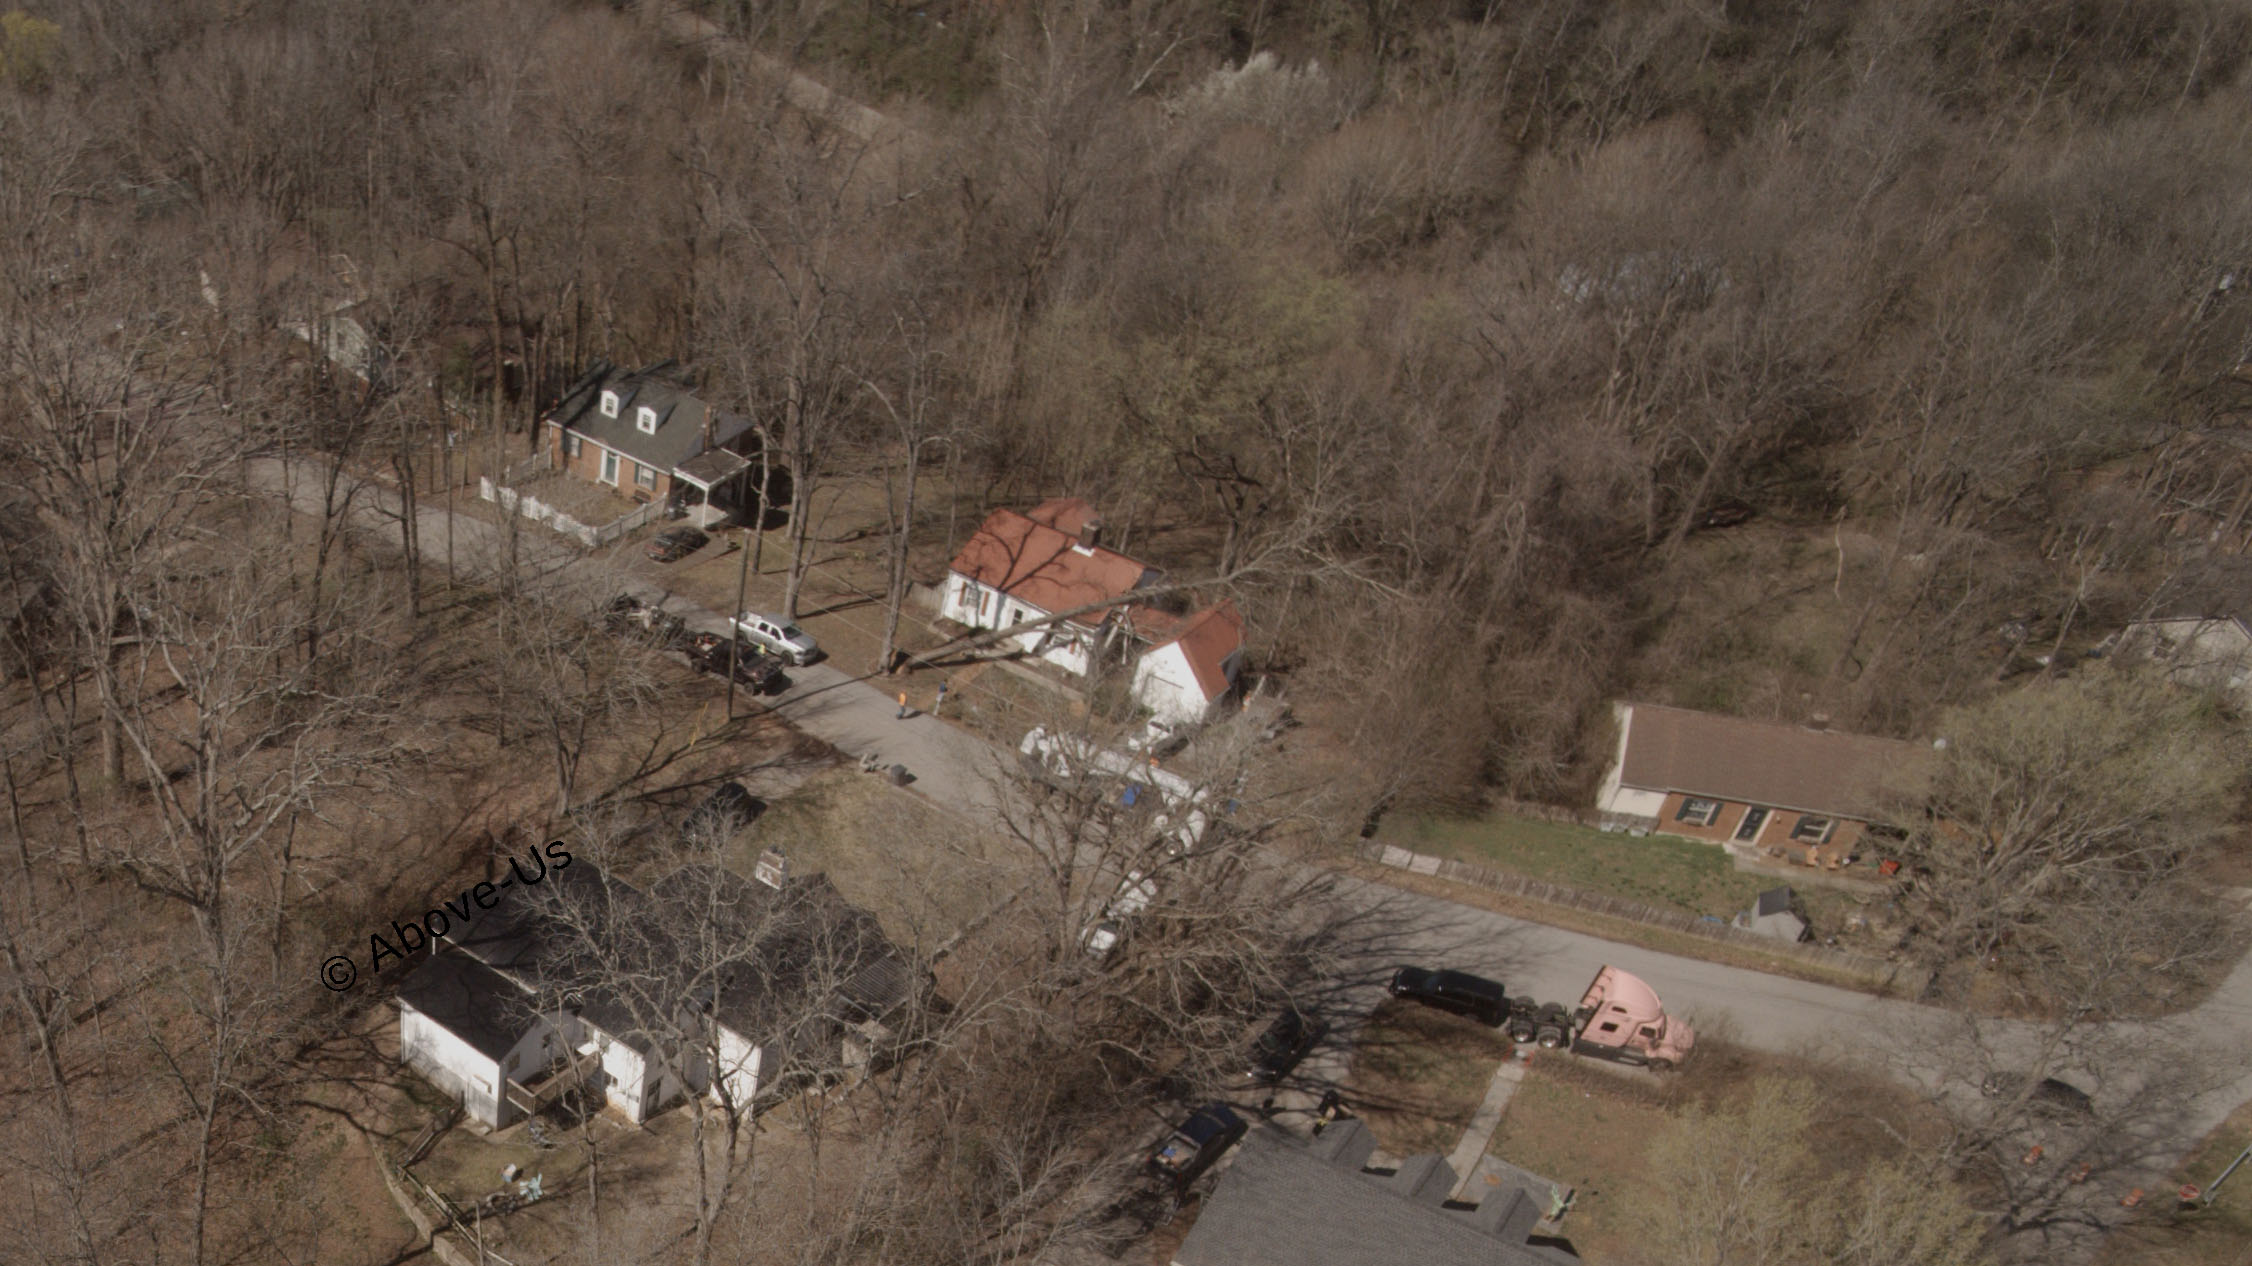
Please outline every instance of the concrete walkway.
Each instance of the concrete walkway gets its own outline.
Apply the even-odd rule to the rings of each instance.
[[[1482,1102],[1466,1128],[1462,1138],[1448,1157],[1450,1168],[1460,1177],[1450,1198],[1475,1200],[1475,1195],[1464,1196],[1477,1176],[1480,1164],[1502,1119],[1508,1104],[1524,1077],[1526,1062],[1512,1055],[1496,1070]]]

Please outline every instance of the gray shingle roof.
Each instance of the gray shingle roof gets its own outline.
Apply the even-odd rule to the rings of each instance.
[[[820,1014],[836,1020],[881,1019],[909,1000],[916,988],[915,976],[871,914],[846,901],[824,874],[792,876],[781,890],[712,865],[688,865],[654,884],[651,896],[662,905],[702,908],[707,925],[737,945],[718,985],[716,1013],[726,1027],[755,1042],[774,1036],[776,1027],[807,1023]]]
[[[1570,1258],[1552,1244],[1532,1243],[1527,1235],[1548,1195],[1513,1186],[1489,1189],[1476,1209],[1443,1202],[1457,1175],[1436,1155],[1412,1158],[1391,1175],[1360,1170],[1368,1154],[1363,1124],[1349,1120],[1334,1124],[1311,1146],[1269,1125],[1247,1136],[1174,1258],[1181,1266],[1468,1266],[1548,1266]]]
[[[598,359],[592,370],[568,391],[546,418],[598,444],[621,453],[634,460],[669,473],[712,448],[726,447],[752,430],[750,422],[737,415],[711,407],[665,375],[666,362],[628,374]],[[620,398],[617,417],[605,416],[600,407],[603,391],[615,391]],[[654,435],[639,430],[638,413],[643,407],[655,411],[658,421]],[[707,421],[711,430],[708,444],[705,435]]]
[[[492,1005],[536,994],[557,1000],[614,1039],[646,1054],[655,1048],[635,1017],[651,1018],[675,999],[683,1006],[717,995],[717,1015],[731,1029],[756,1043],[786,1037],[781,1028],[888,1018],[925,985],[870,914],[848,902],[822,874],[793,877],[782,891],[715,866],[683,866],[644,891],[579,858],[565,868],[548,870],[538,885],[514,885],[501,892],[497,904],[451,938],[478,966],[461,981],[488,996]],[[718,945],[698,945],[686,939],[708,931],[721,937]],[[474,1007],[448,1012],[474,1023]]]
[[[490,1060],[500,1061],[537,1025],[539,1018],[530,996],[504,977],[482,963],[461,954],[441,952],[433,955],[399,984],[396,998],[451,1032]]]

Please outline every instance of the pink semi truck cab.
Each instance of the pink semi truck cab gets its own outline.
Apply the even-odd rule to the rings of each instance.
[[[1573,1051],[1625,1063],[1642,1064],[1663,1072],[1685,1060],[1695,1043],[1695,1032],[1685,1021],[1667,1015],[1656,992],[1640,978],[1605,964],[1597,973],[1573,1014]]]

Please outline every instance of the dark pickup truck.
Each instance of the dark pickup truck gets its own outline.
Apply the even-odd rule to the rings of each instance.
[[[734,679],[760,693],[786,688],[787,682],[780,660],[755,648],[747,642],[737,645],[717,634],[703,633],[694,636],[687,651],[691,664],[699,670],[724,677],[729,673],[731,651],[733,656]]]

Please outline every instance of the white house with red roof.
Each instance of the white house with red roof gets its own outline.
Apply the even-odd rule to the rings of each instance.
[[[1020,648],[1081,676],[1089,673],[1099,656],[1113,645],[1127,623],[1122,613],[1132,592],[1156,581],[1159,571],[1099,544],[1099,520],[1085,500],[1051,499],[1026,512],[996,509],[956,554],[941,600],[941,615],[973,628],[999,629],[1068,612],[1078,613],[1017,636]]]
[[[1180,623],[1179,631],[1146,650],[1134,667],[1133,694],[1159,719],[1178,724],[1193,724],[1205,720],[1211,710],[1234,691],[1242,671],[1244,620],[1232,602],[1225,601],[1197,612]]]
[[[1086,500],[1057,497],[1024,511],[995,509],[956,554],[940,600],[940,615],[972,628],[999,629],[1051,617],[1063,617],[1017,636],[1018,647],[1079,676],[1089,675],[1106,655],[1131,656],[1140,651],[1133,678],[1134,695],[1157,716],[1176,723],[1201,721],[1233,688],[1241,673],[1244,621],[1232,603],[1224,602],[1184,618],[1135,599],[1136,593],[1158,582],[1162,572],[1100,544],[1100,520]]]

